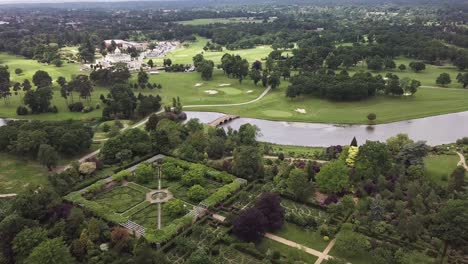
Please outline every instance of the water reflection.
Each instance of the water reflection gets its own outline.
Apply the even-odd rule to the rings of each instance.
[[[253,124],[260,128],[262,134],[259,138],[261,141],[280,144],[311,146],[327,146],[337,144],[349,144],[354,136],[360,142],[367,140],[376,140],[383,141],[399,133],[405,133],[415,140],[424,140],[431,145],[435,145],[454,142],[458,139],[463,137],[468,136],[468,111],[466,112],[455,113],[411,120],[371,126],[365,125],[348,125],[273,121],[250,118],[240,118],[222,126],[237,129],[243,124],[248,123]],[[188,119],[193,118],[198,118],[202,123],[207,123],[223,115],[222,113],[206,112],[187,112]]]

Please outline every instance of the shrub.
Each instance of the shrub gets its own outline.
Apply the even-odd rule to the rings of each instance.
[[[89,175],[95,172],[96,168],[96,163],[92,162],[82,162],[79,167],[79,171],[80,173],[85,175]]]
[[[196,184],[198,184],[203,185],[203,184],[205,180],[203,176],[204,176],[204,171],[199,168],[192,168],[182,176],[182,178],[181,183],[186,186],[192,186]]]
[[[185,210],[185,208],[184,203],[180,200],[176,199],[172,199],[164,205],[164,210],[170,217],[175,218],[179,217],[184,214]]]
[[[325,241],[329,241],[330,240],[329,236],[323,236],[323,240]]]
[[[113,175],[112,176],[112,180],[117,182],[121,182],[122,180],[127,179],[129,178],[131,174],[130,172],[126,170],[123,170]]]
[[[200,185],[195,185],[190,188],[189,189],[187,194],[190,200],[194,201],[195,202],[199,202],[204,199],[208,196],[208,194],[205,188],[204,188]]]
[[[205,198],[204,202],[208,207],[212,207],[216,205],[234,193],[241,188],[241,184],[239,181],[235,181],[231,183],[224,186],[220,188],[214,193],[206,199]]]
[[[72,112],[81,112],[83,110],[84,106],[82,102],[74,102],[76,103],[72,103],[68,105],[69,110]]]
[[[161,170],[163,177],[169,180],[174,181],[179,180],[182,176],[184,172],[184,170],[180,167],[175,164],[176,163],[170,162],[166,162],[161,166]]]
[[[95,109],[91,106],[87,106],[83,108],[82,112],[84,113],[88,113],[93,111]]]
[[[16,111],[17,115],[28,115],[29,113],[29,111],[27,107],[23,106],[18,106]]]
[[[58,109],[55,105],[51,107],[48,109],[48,112],[54,113],[58,113]]]

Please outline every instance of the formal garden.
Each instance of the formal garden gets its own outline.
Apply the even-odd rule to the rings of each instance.
[[[107,178],[102,179],[83,189],[71,193],[64,198],[79,205],[110,222],[123,225],[136,234],[145,236],[149,241],[156,243],[166,242],[179,232],[204,214],[206,210],[218,204],[240,189],[245,180],[239,180],[233,175],[210,168],[204,165],[192,163],[162,155],[157,155],[152,158],[119,171]]]

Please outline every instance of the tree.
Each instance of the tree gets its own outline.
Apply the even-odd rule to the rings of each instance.
[[[141,69],[140,70],[138,73],[138,84],[141,86],[139,87],[144,87],[148,82],[149,78],[147,73]]]
[[[60,203],[60,199],[58,195],[54,191],[49,188],[44,187],[38,188],[34,186],[30,186],[23,191],[19,193],[15,199],[12,204],[18,214],[25,218],[37,220],[42,220],[46,218],[49,211]]]
[[[447,73],[442,73],[437,77],[436,82],[436,84],[441,86],[444,87],[449,84],[451,83],[451,79],[449,74]]]
[[[151,58],[148,62],[148,64],[150,67],[151,68],[155,67],[154,66],[154,63],[152,59]]]
[[[255,204],[255,208],[259,210],[264,216],[266,221],[265,224],[265,231],[275,231],[281,229],[284,223],[284,209],[281,205],[281,198],[278,194],[274,193],[263,193],[260,197]]]
[[[10,74],[7,66],[0,66],[0,98],[2,98],[6,101],[4,102],[7,103],[7,99],[10,95]]]
[[[412,95],[416,93],[419,86],[421,86],[421,83],[418,81],[413,79],[407,78],[409,77],[405,77],[400,80],[400,85],[403,90],[406,94],[410,94]]]
[[[201,73],[201,76],[203,80],[211,80],[212,78],[214,67],[214,62],[210,60],[204,60],[200,62],[199,61],[197,68],[196,66],[197,71]]]
[[[52,85],[52,79],[49,74],[45,71],[41,70],[37,70],[33,76],[32,80],[34,85],[38,88],[48,87]]]
[[[147,131],[151,131],[156,130],[156,128],[158,124],[161,119],[157,114],[153,114],[149,116],[148,120],[145,125],[145,130]]]
[[[31,90],[27,91],[24,96],[24,103],[31,109],[32,113],[44,113],[49,111],[50,109],[50,101],[51,101],[53,97],[53,93],[51,88],[49,87],[44,87],[42,88],[34,90],[36,91]]]
[[[249,242],[256,242],[260,241],[264,234],[266,230],[265,228],[267,221],[265,217],[262,212],[255,208],[248,208],[240,212],[238,217],[234,220],[233,227],[233,234],[242,240]]]
[[[391,153],[392,155],[396,155],[406,144],[414,143],[413,140],[410,139],[407,134],[402,134],[400,133],[395,136],[388,139],[387,138],[386,144],[387,142],[387,147]]]
[[[303,170],[299,169],[296,168],[291,171],[288,178],[286,183],[289,191],[294,194],[296,198],[302,201],[304,201],[308,198],[312,191],[312,186],[308,179],[307,175]]]
[[[189,199],[195,202],[199,202],[206,198],[208,195],[208,194],[205,188],[200,185],[197,184],[191,187],[190,187],[187,193]]]
[[[143,163],[139,164],[135,171],[136,179],[137,182],[140,183],[147,183],[154,179],[155,177],[155,171],[153,167],[150,163]]]
[[[367,60],[367,68],[371,70],[378,71],[382,70],[383,64],[384,66],[384,61],[381,57],[377,55],[377,56],[372,57],[368,59]]]
[[[118,226],[117,226],[112,229],[111,234],[111,245],[114,250],[118,252],[120,252],[125,251],[129,249],[130,245],[131,238],[129,232],[125,228]]]
[[[86,36],[86,38],[79,48],[78,47],[79,54],[81,58],[85,63],[94,61],[94,56],[95,58],[94,52],[95,54],[95,48],[93,44],[92,44],[89,36]]]
[[[79,93],[80,97],[86,99],[91,100],[91,95],[93,90],[93,86],[92,83],[87,75],[79,74],[81,75],[78,75],[74,78],[68,83],[67,88],[71,95],[71,91],[75,91]]]
[[[361,180],[362,179],[377,179],[378,176],[383,174],[383,173],[391,168],[391,156],[386,144],[376,141],[366,141],[366,143],[360,146],[358,155],[356,159],[355,166],[355,174],[359,176]]]
[[[406,65],[402,64],[400,64],[398,68],[400,71],[405,71],[406,69]]]
[[[457,191],[459,192],[464,190],[464,186],[466,170],[465,169],[463,166],[458,166],[452,173],[449,180],[448,189],[449,192]]]
[[[19,75],[23,73],[23,70],[20,68],[16,68],[15,70],[15,74]]]
[[[457,76],[457,81],[463,85],[463,88],[466,88],[468,85],[468,73],[459,73]]]
[[[423,62],[411,62],[410,61],[409,66],[412,70],[416,72],[421,72],[419,71],[425,70],[426,66]]]
[[[248,179],[253,179],[262,178],[264,173],[263,168],[263,159],[262,155],[259,150],[257,146],[240,146],[234,150],[233,165],[232,169],[235,174],[241,177]]]
[[[384,63],[384,67],[387,69],[395,69],[396,67],[395,61],[390,58],[386,57],[388,58],[385,58]]]
[[[273,89],[278,88],[281,82],[280,79],[280,74],[276,72],[272,72],[268,77],[268,85]]]
[[[29,256],[32,250],[37,246],[43,242],[47,240],[47,230],[39,227],[34,227],[32,228],[28,228],[24,229],[16,235],[12,243],[12,248],[16,256],[17,263],[23,263],[25,259]]]
[[[252,69],[250,72],[250,77],[253,81],[256,86],[257,86],[258,82],[262,79],[262,75],[260,70]]]
[[[62,239],[63,238],[57,238],[53,239],[50,239],[43,242],[33,249],[26,261],[26,263],[33,264],[38,264],[49,263],[54,264],[73,263],[75,262],[69,252],[67,247]]]
[[[445,243],[440,263],[443,263],[446,253],[447,249],[449,245],[466,245],[468,242],[468,200],[448,200],[447,202],[434,217],[432,222],[431,229],[432,233],[437,237],[443,240]]]
[[[27,79],[25,79],[22,84],[23,92],[27,92],[27,91],[31,90],[32,87],[29,80]]]
[[[173,199],[164,204],[164,210],[170,217],[175,218],[179,217],[184,214],[185,210],[186,212],[184,204],[181,200],[177,199]]]
[[[349,187],[348,168],[344,162],[340,160],[334,160],[323,166],[320,171],[316,176],[316,182],[320,190],[330,193],[335,193]]]
[[[51,171],[53,167],[57,166],[58,159],[59,159],[57,151],[51,146],[46,144],[41,144],[38,151],[37,158],[40,163],[48,168],[49,171]]]
[[[175,164],[170,162],[165,162],[161,167],[162,178],[163,177],[171,181],[178,180],[181,178],[184,172],[184,170]]]

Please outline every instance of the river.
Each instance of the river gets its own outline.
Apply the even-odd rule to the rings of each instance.
[[[384,141],[393,136],[399,133],[404,133],[414,140],[421,140],[425,141],[430,145],[436,145],[455,142],[458,138],[468,137],[468,111],[429,117],[370,126],[364,125],[347,125],[312,123],[273,121],[250,118],[239,118],[221,126],[237,129],[243,124],[249,123],[257,126],[260,130],[259,141],[288,145],[309,146],[327,146],[340,144],[341,145],[349,144],[354,136],[360,144],[367,140],[380,141]],[[187,112],[188,118],[198,118],[201,122],[206,123],[210,122],[223,115],[222,113],[208,112]]]
[[[277,121],[273,121],[251,118],[239,118],[221,126],[225,128],[230,127],[237,129],[242,125],[248,123],[255,125],[260,129],[259,141],[287,145],[310,146],[327,146],[340,144],[341,145],[349,144],[354,136],[361,143],[367,140],[380,141],[384,141],[393,136],[399,133],[404,133],[414,140],[421,140],[425,141],[430,145],[436,145],[448,143],[452,143],[463,137],[468,137],[468,111],[463,112],[453,113],[423,118],[371,126],[363,125],[347,125],[293,122]],[[223,115],[222,113],[210,112],[194,112],[187,112],[188,119],[197,118],[204,123],[208,123]],[[4,119],[0,119],[0,126],[7,124]]]

